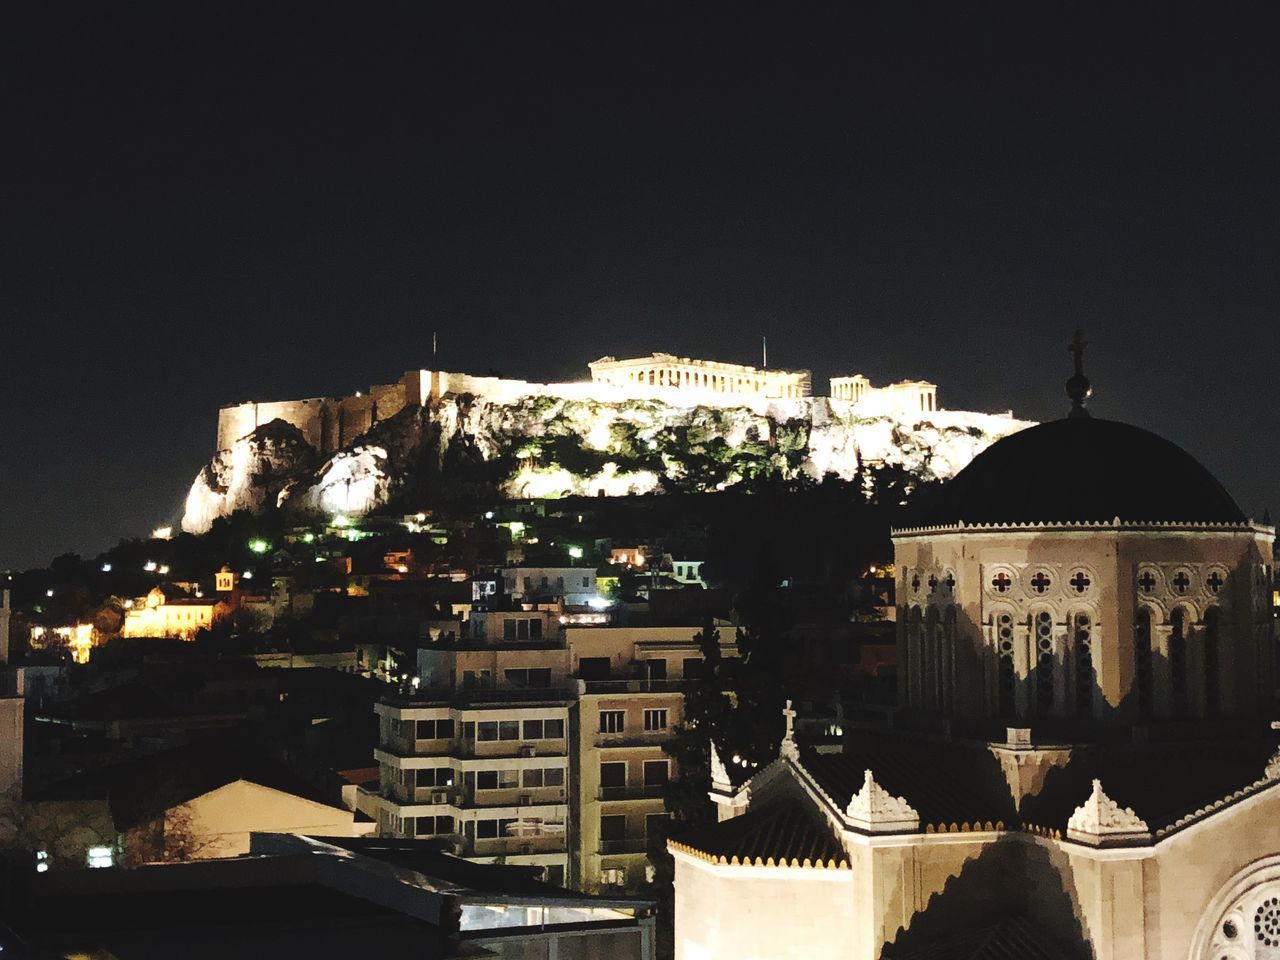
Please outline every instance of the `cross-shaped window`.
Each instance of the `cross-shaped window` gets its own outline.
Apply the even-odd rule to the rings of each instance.
[[[1225,581],[1219,572],[1215,570],[1210,573],[1206,581],[1210,589],[1215,594],[1219,592]]]
[[[914,575],[911,583],[913,592],[918,592],[919,590],[921,581],[919,575]]]
[[[1086,592],[1091,583],[1090,579],[1084,571],[1076,571],[1073,575],[1069,582],[1076,592],[1080,594]]]
[[[1031,586],[1037,593],[1042,594],[1048,590],[1052,583],[1051,578],[1041,571],[1036,573],[1030,582]]]
[[[1147,570],[1142,572],[1138,579],[1138,583],[1143,592],[1148,594],[1152,593],[1156,585],[1156,579],[1154,575],[1151,571]]]
[[[949,573],[945,579],[944,583],[948,591],[954,591],[955,579],[953,574]]]
[[[936,588],[939,581],[936,575],[930,575],[927,581],[931,592],[936,592]]]
[[[993,578],[991,582],[993,588],[998,592],[1003,593],[1009,590],[1012,584],[1010,577],[1005,572],[999,572]]]
[[[1191,583],[1191,580],[1185,571],[1179,571],[1171,581],[1177,593],[1181,594],[1185,594]]]

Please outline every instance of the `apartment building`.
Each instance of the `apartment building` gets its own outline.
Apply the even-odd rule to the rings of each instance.
[[[576,777],[575,801],[571,815],[578,859],[575,877],[578,888],[589,891],[636,889],[653,878],[649,851],[665,825],[664,788],[679,772],[663,747],[683,719],[683,689],[702,670],[703,658],[693,638],[698,628],[689,626],[665,627],[567,627],[565,633],[571,668],[578,681],[574,750]],[[723,650],[727,657],[736,653],[731,643]]]
[[[376,752],[380,770],[379,794],[362,794],[362,803],[377,820],[379,835],[391,837],[434,837],[447,839],[458,854],[478,861],[543,866],[548,881],[565,883],[569,867],[568,826],[570,777],[569,724],[573,693],[567,681],[564,642],[559,636],[532,641],[457,639],[418,650],[418,689],[407,695],[386,696],[375,706],[380,720],[380,745]]]
[[[701,669],[702,658],[693,638],[697,627],[566,626],[534,612],[513,612],[472,627],[473,636],[425,645],[417,651],[417,685],[380,701],[379,790],[361,793],[361,807],[376,819],[382,837],[444,837],[459,854],[475,860],[544,866],[546,879],[591,892],[635,890],[652,878],[648,852],[665,814],[664,789],[679,773],[662,748],[682,719],[683,685]],[[511,639],[505,623],[536,620],[542,635],[534,640],[532,626],[516,630],[521,639]]]

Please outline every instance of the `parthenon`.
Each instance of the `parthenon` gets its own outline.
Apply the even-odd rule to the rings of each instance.
[[[768,398],[800,398],[809,396],[811,391],[811,375],[809,370],[760,369],[752,366],[708,360],[685,358],[663,353],[655,353],[647,357],[620,360],[607,356],[589,364],[593,381],[624,387],[646,386],[654,388],[707,391],[724,394],[742,394]]]

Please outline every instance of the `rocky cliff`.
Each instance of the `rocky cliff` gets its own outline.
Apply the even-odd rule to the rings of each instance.
[[[575,494],[617,496],[675,490],[700,491],[720,490],[763,477],[820,479],[829,473],[850,480],[868,465],[897,465],[921,480],[946,479],[993,441],[1031,424],[1009,417],[957,411],[934,411],[911,416],[858,416],[854,403],[819,397],[777,401],[741,407],[682,406],[649,399],[608,401],[543,395],[496,399],[464,394],[446,396],[426,407],[406,407],[324,462],[299,430],[281,420],[272,421],[236,440],[200,471],[188,495],[182,529],[203,533],[216,518],[242,508],[257,512],[273,505],[305,513],[363,514],[389,504],[416,510],[436,488],[464,479],[487,484],[512,498],[549,498]]]

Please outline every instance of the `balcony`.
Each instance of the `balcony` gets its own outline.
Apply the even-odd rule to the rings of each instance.
[[[605,786],[599,787],[598,796],[599,801],[616,801],[661,799],[664,795],[666,784],[656,785],[637,785]]]
[[[590,695],[612,695],[632,693],[682,693],[689,681],[681,679],[650,679],[646,677],[629,678],[589,679],[578,681],[580,693]]]
[[[522,687],[499,685],[478,685],[453,687],[439,686],[420,687],[413,695],[384,695],[381,701],[392,707],[409,708],[432,704],[448,703],[459,708],[472,704],[491,703],[561,702],[574,700],[576,692],[566,687]]]
[[[673,732],[669,729],[650,731],[638,730],[626,730],[619,732],[598,732],[595,736],[595,746],[599,748],[606,748],[660,746],[671,739]]]
[[[599,855],[638,854],[646,854],[649,849],[649,840],[645,838],[626,838],[622,839],[600,840]]]
[[[469,838],[462,838],[459,851],[460,855],[477,857],[563,854],[567,852],[566,840],[564,836],[543,836],[539,837]]]

